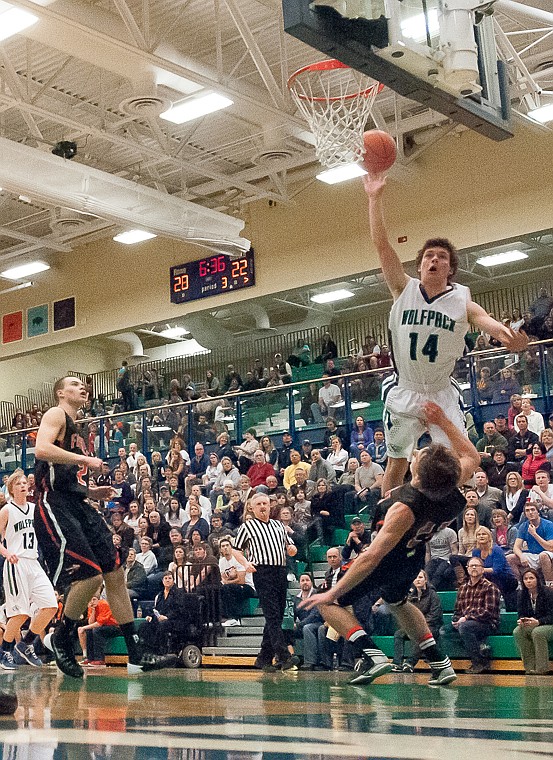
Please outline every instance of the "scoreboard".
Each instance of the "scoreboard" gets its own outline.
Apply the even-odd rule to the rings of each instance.
[[[230,258],[225,255],[216,255],[172,267],[170,271],[170,287],[171,303],[180,304],[232,291],[255,286],[254,253],[252,248],[240,258]]]

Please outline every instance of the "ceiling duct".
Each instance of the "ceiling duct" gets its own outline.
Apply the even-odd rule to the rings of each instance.
[[[58,208],[52,213],[52,217],[49,225],[53,233],[60,236],[68,234],[73,235],[77,232],[87,229],[92,217],[85,218],[77,212],[66,208]]]
[[[132,332],[126,332],[108,337],[112,340],[126,344],[131,352],[124,358],[131,364],[136,364],[142,361],[146,361],[149,357],[144,351],[143,345],[138,335]]]
[[[193,240],[198,244],[219,252],[221,247],[225,247],[224,253],[234,252],[238,255],[250,249],[250,241],[240,237],[244,221],[158,191],[73,161],[67,161],[48,153],[0,137],[0,186],[17,194],[23,193],[36,201],[55,205],[68,206],[77,211],[92,214],[127,227],[131,225],[164,236],[184,241]]]
[[[163,97],[159,94],[153,71],[144,71],[141,79],[133,81],[134,94],[120,103],[120,108],[124,113],[142,118],[155,118],[170,108],[172,104],[171,99]]]

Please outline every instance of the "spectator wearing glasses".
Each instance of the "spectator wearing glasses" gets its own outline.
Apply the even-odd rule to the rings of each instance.
[[[484,564],[481,558],[472,556],[467,564],[468,580],[459,587],[451,625],[447,635],[458,635],[471,661],[471,666],[467,672],[471,674],[479,674],[488,669],[490,664],[490,651],[486,644],[488,637],[496,632],[499,622],[500,604],[500,595],[499,588],[484,577]]]

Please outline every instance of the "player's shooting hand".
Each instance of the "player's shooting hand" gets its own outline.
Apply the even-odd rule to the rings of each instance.
[[[375,175],[366,174],[362,177],[365,191],[368,196],[377,196],[382,193],[386,185],[386,176],[383,172]]]
[[[526,350],[528,343],[528,336],[522,331],[517,332],[506,326],[504,328],[504,333],[501,338],[501,341],[506,348],[511,351],[517,353]]]
[[[313,595],[307,599],[302,601],[298,606],[307,610],[314,608],[316,606],[334,603],[335,599],[332,589],[323,593]]]
[[[96,457],[89,457],[87,456],[83,458],[82,464],[87,466],[91,470],[100,470],[103,462],[100,458]]]

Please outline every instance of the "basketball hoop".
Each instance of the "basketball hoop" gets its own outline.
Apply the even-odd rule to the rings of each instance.
[[[363,135],[377,95],[382,91],[384,85],[336,60],[332,59],[318,62],[301,68],[289,77],[287,85],[295,102],[307,121],[316,141],[315,150],[320,163],[328,168],[362,161],[364,152]]]

